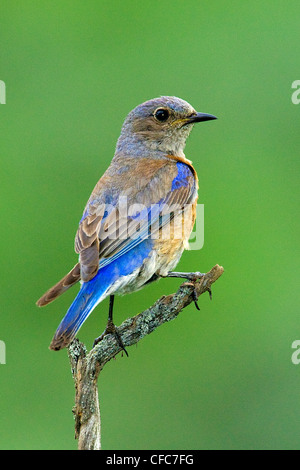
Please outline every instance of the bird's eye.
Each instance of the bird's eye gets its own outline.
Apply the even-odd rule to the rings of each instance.
[[[154,116],[157,120],[161,122],[165,122],[169,117],[169,112],[168,110],[163,108],[160,108],[155,111]]]

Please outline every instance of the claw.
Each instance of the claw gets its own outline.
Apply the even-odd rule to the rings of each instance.
[[[200,308],[197,301],[198,300],[196,291],[194,288],[192,292],[192,297],[195,305],[198,311],[199,310],[200,312]]]
[[[207,288],[207,290],[209,294],[210,300],[212,300],[212,292],[210,288]]]
[[[196,290],[193,282],[186,282],[181,285],[183,286],[191,286],[193,289],[191,293],[192,299],[194,303],[197,310],[200,310],[200,308],[197,301],[198,301],[198,298]]]
[[[116,338],[118,343],[121,348],[125,353],[127,357],[129,357],[128,353],[124,345],[120,335],[116,327],[115,330],[114,334]]]
[[[120,347],[125,353],[128,358],[128,354],[123,343],[120,335],[116,327],[113,322],[113,311],[114,299],[114,295],[110,295],[109,312],[107,325],[105,330],[103,334],[94,340],[93,347],[101,341],[107,334],[111,334],[114,335],[116,340]]]

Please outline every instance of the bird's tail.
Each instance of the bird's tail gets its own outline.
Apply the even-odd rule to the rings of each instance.
[[[103,279],[99,271],[96,276],[91,280],[82,284],[81,288],[77,296],[74,300],[60,324],[53,338],[49,348],[53,350],[59,350],[69,345],[84,322],[96,306],[100,302],[108,295],[107,292],[112,282],[106,282],[105,278]]]
[[[152,250],[152,240],[145,240],[131,249],[130,256],[125,253],[114,260],[110,260],[105,264],[106,259],[100,262],[99,270],[95,276],[90,280],[82,284],[79,292],[59,326],[50,345],[50,349],[57,350],[61,349],[67,346],[73,339],[83,323],[96,306],[106,297],[114,292],[117,286],[119,290],[123,283],[127,284],[132,278],[133,272],[137,275],[146,258]]]
[[[36,303],[39,307],[44,306],[48,304],[54,300],[72,286],[80,280],[80,265],[81,264],[77,263],[68,274],[65,275],[63,279],[62,279],[56,284],[47,291]]]

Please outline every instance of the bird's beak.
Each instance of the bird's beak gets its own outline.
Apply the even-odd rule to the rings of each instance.
[[[194,114],[185,119],[184,122],[183,126],[194,123],[211,120],[217,119],[217,117],[213,115],[204,113],[197,113],[195,114]]]

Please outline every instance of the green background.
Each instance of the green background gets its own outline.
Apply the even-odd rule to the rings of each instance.
[[[5,449],[75,449],[72,411],[74,391],[66,350],[56,353],[47,349],[53,333],[77,291],[77,286],[43,310],[35,306],[36,299],[76,263],[73,242],[79,219],[92,189],[110,162],[124,117],[135,105],[159,95],[176,95],[190,102],[197,110],[217,115],[218,121],[197,125],[188,141],[185,154],[198,170],[200,182],[199,202],[205,204],[205,242],[203,250],[185,252],[177,269],[207,271],[218,262],[226,268],[223,276],[213,287],[213,302],[207,294],[199,299],[200,313],[191,305],[174,321],[160,328],[129,351],[129,359],[120,355],[106,366],[99,379],[103,449],[300,449],[300,367],[291,363],[292,341],[299,339],[299,193],[300,105],[293,105],[291,83],[300,78],[299,40],[299,1],[191,1],[31,1],[2,0],[0,7],[0,79],[6,81],[6,105],[0,106],[1,172],[1,302],[0,339],[6,343],[6,365],[0,365],[0,448]],[[161,295],[175,292],[181,281],[163,280],[135,294],[116,299],[115,317],[117,324],[153,304]],[[108,300],[99,306],[80,331],[79,338],[89,345],[105,328]]]

